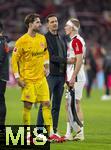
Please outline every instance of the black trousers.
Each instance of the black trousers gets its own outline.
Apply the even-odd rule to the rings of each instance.
[[[111,73],[107,71],[104,71],[104,78],[106,90],[105,93],[106,95],[110,95],[110,89],[108,85],[108,76],[111,75]]]
[[[87,74],[88,82],[86,90],[87,93],[87,97],[90,97],[92,87],[94,79],[96,78],[96,73],[92,70],[87,70]]]
[[[3,125],[4,127],[5,123],[6,111],[5,97],[6,86],[6,82],[1,80],[0,81],[0,125]]]
[[[57,131],[59,117],[59,114],[61,102],[64,89],[65,77],[59,76],[55,76],[49,75],[47,78],[48,83],[50,92],[50,97],[52,101],[52,113],[53,125],[53,129],[56,134]],[[38,111],[37,125],[43,125],[43,124],[44,120],[43,122],[42,109],[42,105],[40,105],[39,112]]]

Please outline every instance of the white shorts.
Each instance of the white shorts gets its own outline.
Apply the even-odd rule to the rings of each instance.
[[[81,100],[82,98],[83,89],[85,84],[85,82],[75,82],[74,88],[75,90],[75,99],[77,100]],[[66,100],[68,98],[68,94],[69,94],[68,90],[66,90],[65,94]]]
[[[84,86],[85,84],[85,82],[76,82],[74,86],[75,92],[75,99],[80,100],[81,100]]]

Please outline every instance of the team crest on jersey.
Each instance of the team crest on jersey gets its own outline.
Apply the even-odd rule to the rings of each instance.
[[[40,43],[41,48],[42,48],[46,47],[44,45],[44,43]]]
[[[17,50],[17,48],[15,46],[13,50],[15,53]]]

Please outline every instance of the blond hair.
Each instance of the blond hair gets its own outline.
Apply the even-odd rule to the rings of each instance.
[[[71,18],[70,20],[73,24],[75,26],[79,29],[80,27],[80,21],[79,20],[75,18]]]

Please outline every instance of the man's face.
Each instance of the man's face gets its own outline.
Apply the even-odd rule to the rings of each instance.
[[[57,17],[53,17],[55,16],[48,18],[48,29],[52,31],[57,31],[58,29],[58,22]]]
[[[41,24],[40,18],[36,18],[34,22],[32,24],[31,22],[31,27],[32,31],[37,32],[40,30]]]

